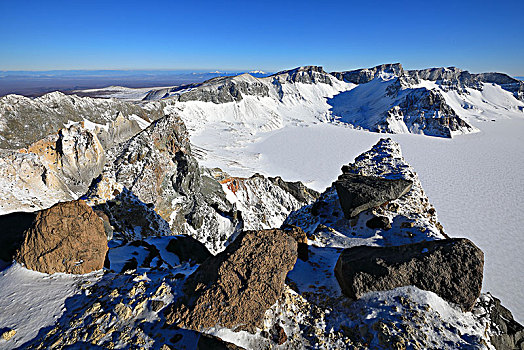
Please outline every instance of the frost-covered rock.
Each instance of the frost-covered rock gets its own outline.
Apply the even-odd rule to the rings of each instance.
[[[292,211],[297,210],[303,206],[311,203],[318,197],[318,193],[309,189],[299,182],[295,183],[286,182],[280,178],[269,178],[256,174],[249,178],[245,178],[231,177],[226,174],[215,174],[219,179],[229,201],[234,204],[242,216],[244,228],[249,230],[266,229],[280,227],[286,218]]]
[[[221,250],[228,237],[236,231],[239,221],[234,215],[235,209],[226,199],[221,187],[214,179],[207,179],[202,175],[197,162],[191,153],[191,148],[183,122],[175,115],[169,115],[154,122],[144,130],[125,142],[108,151],[108,159],[103,176],[131,191],[139,200],[152,208],[168,223],[174,234],[187,234],[196,238],[203,242],[214,252]]]
[[[500,300],[488,293],[481,295],[472,313],[477,317],[479,322],[483,322],[486,326],[487,332],[489,333],[492,345],[498,350],[507,349],[522,349],[524,346],[524,326],[514,320],[512,313],[501,304]]]
[[[284,223],[299,226],[307,233],[314,244],[319,246],[342,247],[349,247],[359,245],[372,245],[383,246],[398,245],[423,241],[445,238],[440,224],[437,219],[436,212],[425,195],[415,170],[403,159],[399,144],[389,139],[381,139],[371,150],[364,153],[356,158],[354,163],[343,167],[343,172],[359,175],[377,177],[394,180],[399,179],[406,180],[412,183],[411,189],[404,195],[382,206],[365,210],[355,218],[349,219],[345,217],[335,186],[329,187],[313,204],[305,206],[289,215]],[[391,224],[391,228],[378,229],[367,227],[366,222],[376,216],[387,217]]]

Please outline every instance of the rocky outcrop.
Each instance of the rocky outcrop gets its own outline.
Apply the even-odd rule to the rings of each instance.
[[[487,330],[490,335],[491,344],[498,350],[513,349],[524,349],[524,326],[514,320],[512,313],[501,304],[500,300],[488,293],[481,295],[472,313],[477,316],[479,320],[488,326]]]
[[[385,64],[376,66],[372,68],[367,68],[348,71],[340,72],[332,72],[331,74],[340,80],[351,83],[356,84],[361,84],[368,83],[380,74],[385,73],[392,74],[398,76],[402,76],[404,72],[402,65],[399,63],[395,63],[391,64]]]
[[[186,282],[184,289],[186,297],[175,304],[166,312],[166,321],[177,326],[197,330],[203,330],[216,326],[226,327],[235,330],[244,330],[252,332],[261,327],[264,314],[267,309],[276,302],[282,292],[287,272],[293,268],[297,257],[297,243],[293,238],[280,230],[248,231],[241,233],[223,252],[212,258],[208,258]]]
[[[324,71],[323,67],[317,66],[302,66],[293,69],[279,72],[272,75],[269,77],[280,83],[289,82],[295,83],[312,84],[316,84],[321,83],[331,85],[333,85],[332,79],[331,75]]]
[[[306,187],[300,182],[286,182],[279,177],[273,178],[268,178],[259,174],[255,174],[248,178],[232,177],[224,173],[218,172],[213,172],[213,176],[220,182],[230,201],[234,203],[236,208],[241,215],[244,229],[249,230],[267,229],[271,228],[280,227],[286,218],[292,211],[297,210],[303,206],[311,203],[318,197],[318,193]]]
[[[166,248],[167,251],[173,253],[178,256],[181,262],[192,261],[195,263],[199,264],[203,263],[206,259],[212,256],[212,255],[209,251],[205,246],[205,245],[193,238],[188,236],[176,236],[170,240]]]
[[[59,203],[52,207],[38,212],[32,224],[24,233],[24,240],[15,255],[15,259],[29,269],[50,274],[57,272],[61,272],[77,274],[82,274],[102,269],[108,248],[107,239],[102,221],[84,201],[74,201],[73,202]]]
[[[407,193],[412,188],[412,181],[401,179],[386,179],[378,177],[353,174],[345,171],[343,167],[343,173],[334,184],[344,213],[347,218],[351,218],[355,217],[360,213],[365,210],[379,206],[396,199]]]
[[[217,104],[232,102],[238,102],[242,100],[244,96],[248,96],[269,97],[269,90],[268,86],[249,74],[243,74],[238,76],[226,77],[219,77],[211,79],[199,84],[189,84],[178,87],[158,89],[150,91],[144,98],[144,100],[156,100],[168,98],[173,101],[185,102],[192,101],[211,102]]]
[[[127,188],[142,202],[151,207],[168,223],[174,234],[187,234],[200,240],[213,252],[221,251],[225,242],[237,229],[241,223],[233,213],[237,212],[226,198],[219,183],[201,173],[197,162],[191,153],[190,145],[185,126],[178,116],[172,114],[154,122],[146,129],[108,152],[108,160],[103,176]]]
[[[63,181],[69,190],[75,194],[80,195],[86,192],[92,180],[102,173],[105,162],[105,151],[95,135],[78,124],[75,124],[69,127],[61,129],[57,134],[51,135],[33,144],[26,149],[21,149],[20,152],[25,153],[30,153],[38,155],[45,165],[48,172],[52,172]]]
[[[114,120],[120,114],[127,117],[135,115],[138,120],[151,121],[163,116],[162,104],[155,104],[140,105],[112,99],[98,99],[68,95],[58,92],[54,92],[34,99],[16,95],[8,95],[0,98],[0,126],[0,148],[15,149],[25,147],[51,134],[55,133],[71,121],[78,122],[87,119],[92,122],[104,125]]]
[[[304,230],[314,245],[323,246],[351,247],[355,245],[355,238],[359,245],[365,244],[374,245],[399,245],[429,240],[446,238],[442,226],[438,221],[435,208],[431,205],[414,170],[403,157],[399,144],[390,139],[381,139],[376,145],[356,158],[354,162],[342,167],[343,174],[353,174],[361,177],[384,180],[386,185],[390,183],[386,180],[399,180],[405,184],[412,183],[411,188],[408,192],[398,198],[377,207],[373,207],[360,213],[355,217],[348,218],[345,213],[335,184],[325,190],[315,202],[291,213],[283,223],[298,226]],[[368,227],[367,222],[377,216],[387,218],[391,226],[386,225],[380,228]]]
[[[309,188],[299,181],[293,182],[285,181],[279,176],[275,177],[271,177],[267,178],[276,185],[277,185],[297,199],[299,202],[309,204],[316,200],[320,194],[316,191]]]
[[[460,305],[464,311],[470,311],[479,297],[482,284],[484,258],[482,251],[467,239],[446,239],[392,247],[380,247],[360,246],[346,249],[341,253],[335,268],[335,274],[344,294],[355,300],[370,291],[387,290],[403,286],[413,285],[421,289],[434,292],[447,301]]]
[[[115,238],[122,239],[126,241],[140,240],[148,237],[157,236],[171,235],[171,230],[168,222],[161,217],[154,209],[154,205],[144,203],[134,194],[129,190],[108,177],[102,176],[93,181],[92,185],[86,195],[82,197],[88,205],[92,206],[96,211],[104,214],[110,226]]]
[[[424,88],[411,89],[398,105],[396,105],[386,112],[386,119],[384,123],[378,125],[378,131],[385,132],[395,132],[395,127],[400,122],[404,123],[410,132],[415,133],[422,133],[429,136],[446,137],[452,137],[455,132],[472,132],[476,129],[463,119],[459,117],[455,111],[447,104],[443,95],[437,90],[431,90]]]

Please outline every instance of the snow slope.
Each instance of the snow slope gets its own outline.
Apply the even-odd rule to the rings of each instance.
[[[8,328],[16,330],[16,335],[7,343],[0,338],[0,349],[9,349],[18,347],[36,337],[40,329],[53,326],[66,309],[64,304],[66,299],[81,292],[81,286],[90,284],[95,282],[100,278],[100,274],[96,272],[85,275],[70,275],[61,273],[50,275],[28,270],[17,264],[13,264],[0,272],[1,285],[0,292],[0,329]]]

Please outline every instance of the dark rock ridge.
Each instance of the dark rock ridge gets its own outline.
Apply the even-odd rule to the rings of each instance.
[[[368,292],[373,291],[387,290],[403,286],[413,285],[421,289],[434,292],[447,301],[460,305],[464,311],[471,311],[480,293],[482,284],[484,259],[482,251],[469,240],[462,238],[455,238],[388,247],[359,246],[346,249],[342,252],[335,267],[335,274],[344,294],[351,298],[356,299]]]
[[[446,102],[443,96],[439,91],[421,88],[411,90],[399,104],[393,107],[386,112],[386,119],[384,123],[378,125],[378,131],[383,132],[392,132],[389,123],[393,121],[401,121],[414,131],[421,132],[429,136],[451,137],[453,131],[464,129],[472,131],[473,127],[464,120],[459,117],[456,113]]]
[[[58,272],[82,274],[102,269],[108,247],[103,222],[86,203],[80,200],[69,202],[59,203],[48,209],[39,211],[30,227],[24,232],[24,240],[15,255],[15,260],[22,264],[29,269],[50,274]]]
[[[261,328],[264,314],[267,309],[276,302],[282,292],[286,275],[294,266],[297,256],[297,244],[295,239],[281,230],[274,230],[246,231],[240,234],[225,250],[214,257],[209,258],[187,279],[184,289],[186,297],[169,308],[165,314],[167,323],[199,331],[216,326],[221,326],[236,330],[244,330],[254,333],[257,327]]]
[[[332,85],[331,77],[329,73],[325,72],[323,68],[319,66],[302,66],[289,70],[281,71],[270,76],[270,77],[279,81],[280,82],[289,82],[296,83],[313,84],[322,83]]]
[[[278,177],[269,177],[269,179],[273,184],[277,185],[292,195],[300,202],[306,203],[310,203],[316,200],[321,195],[316,191],[312,190],[299,181],[293,182],[284,181],[281,177],[277,176]]]
[[[343,173],[334,183],[342,209],[346,218],[356,217],[362,211],[376,207],[398,198],[407,193],[412,188],[412,181],[401,179],[386,179],[374,176],[369,176],[359,175],[345,172],[343,167]]]

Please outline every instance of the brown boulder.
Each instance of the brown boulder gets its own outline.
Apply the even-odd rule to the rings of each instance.
[[[424,290],[431,291],[448,301],[460,305],[464,311],[470,312],[480,294],[483,276],[483,252],[470,241],[463,238],[455,238],[388,247],[359,246],[346,249],[342,252],[335,267],[335,275],[344,294],[354,299],[360,298],[363,294],[373,291],[389,290],[398,287],[412,285]]]
[[[307,261],[309,256],[307,237],[306,233],[299,227],[294,225],[284,224],[280,227],[283,231],[295,239],[297,243],[297,248],[298,258],[303,261]]]
[[[213,257],[208,258],[187,280],[184,287],[185,297],[169,308],[165,314],[167,323],[199,331],[218,325],[236,330],[244,330],[255,333],[256,327],[262,327],[264,314],[269,307],[274,304],[281,295],[287,273],[292,269],[295,264],[297,256],[297,244],[296,240],[281,230],[271,229],[272,230],[246,231],[240,234],[224,251]]]
[[[102,221],[83,200],[59,203],[48,209],[37,212],[36,216],[31,226],[25,231],[23,242],[15,255],[15,259],[29,269],[45,273],[66,272],[64,273],[82,274],[102,269],[108,248],[106,235]]]

